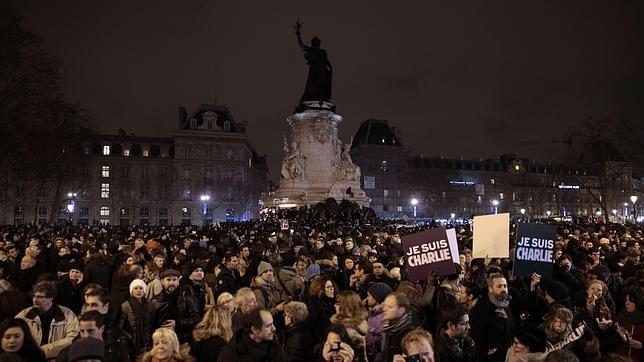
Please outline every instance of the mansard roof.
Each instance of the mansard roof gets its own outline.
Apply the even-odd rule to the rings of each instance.
[[[179,107],[179,129],[184,130],[203,130],[240,133],[245,133],[245,123],[235,121],[229,109],[225,106],[206,104],[202,104],[199,108],[188,117],[185,107]]]
[[[387,120],[369,119],[362,123],[353,139],[352,148],[362,145],[384,145],[402,147],[402,145],[395,132],[389,125]]]

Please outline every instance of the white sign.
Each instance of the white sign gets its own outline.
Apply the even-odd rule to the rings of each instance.
[[[473,247],[472,256],[475,258],[484,258],[488,257],[493,258],[497,257],[504,258],[509,257],[509,213],[502,213],[504,214],[491,215],[475,216],[473,222]]]
[[[366,189],[375,189],[375,177],[368,176],[364,176],[364,184],[363,188]]]

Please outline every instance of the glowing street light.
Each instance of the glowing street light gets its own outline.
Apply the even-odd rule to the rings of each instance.
[[[497,214],[498,213],[498,209],[499,201],[495,199],[493,201],[492,199],[492,204],[494,207],[494,214]]]
[[[524,214],[525,216],[526,210],[525,208],[521,208],[520,211],[520,212],[523,216]]]
[[[631,202],[634,204],[637,202],[638,198],[638,197],[634,195],[630,197]]]
[[[548,210],[547,209],[546,214],[549,218],[551,216],[551,212],[552,211]]]
[[[455,213],[451,213],[450,215],[451,219],[454,219],[456,215]]]
[[[612,212],[615,216],[617,214],[617,210],[615,209],[613,209]]]
[[[210,200],[210,196],[208,195],[201,195],[201,197],[200,198],[203,203],[202,210],[204,216],[207,215],[208,211],[208,201]],[[204,218],[204,222],[205,224],[205,220]]]
[[[411,203],[413,207],[413,217],[416,218],[417,216],[417,206],[419,202],[417,198],[413,197],[412,196]]]

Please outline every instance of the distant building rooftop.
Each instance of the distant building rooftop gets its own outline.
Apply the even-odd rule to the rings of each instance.
[[[352,148],[362,145],[385,145],[403,147],[396,135],[394,130],[390,127],[387,120],[368,119],[362,123],[353,139]]]

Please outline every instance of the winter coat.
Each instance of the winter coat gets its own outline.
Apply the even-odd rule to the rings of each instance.
[[[368,326],[365,319],[357,318],[341,318],[336,314],[330,318],[331,323],[341,325],[345,327],[353,345],[358,348],[354,352],[354,361],[367,361],[366,350],[366,335],[368,331]]]
[[[382,347],[379,353],[375,356],[375,361],[380,362],[389,362],[393,361],[393,356],[397,354],[402,354],[403,350],[401,344],[403,337],[414,328],[411,317],[406,314],[399,320],[394,323],[394,327],[386,325],[382,336],[383,338]]]
[[[280,289],[284,289],[290,297],[291,296],[294,300],[302,300],[302,295],[305,289],[304,281],[301,278],[297,273],[293,267],[283,267],[275,273],[275,282],[279,287]]]
[[[182,352],[180,358],[181,359],[179,359],[175,357],[174,360],[176,362],[197,362],[197,360],[192,356],[188,354]],[[146,353],[145,354],[142,359],[142,362],[152,362],[153,357],[151,353],[151,351],[150,351]]]
[[[217,276],[214,289],[214,298],[218,298],[220,294],[226,292],[230,293],[234,295],[240,287],[240,279],[239,275],[237,271],[232,271],[225,267],[222,267],[221,270]]]
[[[175,330],[181,344],[191,340],[192,330],[202,318],[197,307],[197,303],[193,294],[189,288],[177,288],[173,293],[169,294],[164,290],[148,302],[148,313],[149,323],[147,324],[146,339],[148,345],[152,346],[152,333],[158,328],[167,320],[175,320],[176,323]]]
[[[227,344],[225,340],[219,336],[212,336],[208,338],[194,343],[194,347],[191,350],[191,354],[196,358],[198,362],[216,362],[221,351]]]
[[[441,331],[434,339],[434,349],[439,361],[442,362],[474,362],[478,361],[476,345],[473,339],[469,336],[452,338],[447,335],[445,331]]]
[[[83,281],[75,285],[72,282],[67,273],[59,279],[57,283],[57,304],[65,306],[71,309],[76,315],[80,314],[84,301],[83,291],[87,283]]]
[[[367,329],[366,340],[367,354],[369,357],[374,356],[381,346],[382,340],[382,333],[384,329],[385,324],[384,317],[384,307],[382,303],[372,308],[369,312],[369,315],[367,321],[368,331]]]
[[[335,314],[334,300],[330,298],[324,297],[320,298],[316,297],[311,297],[307,302],[307,307],[309,314],[305,322],[310,332],[312,332],[314,344],[318,344],[326,340],[326,335],[329,328],[331,315]]]
[[[205,311],[205,307],[209,305],[216,305],[214,298],[211,288],[205,283],[196,283],[192,281],[188,278],[182,278],[181,280],[182,288],[190,288],[195,298],[200,315],[203,315]]]
[[[283,331],[280,337],[280,343],[283,347],[287,362],[298,362],[311,361],[313,357],[313,349],[312,336],[304,323],[300,323]]]
[[[254,362],[258,361],[271,362],[279,362],[286,361],[283,349],[275,338],[273,340],[257,343],[250,339],[249,332],[244,329],[240,329],[235,334],[233,338],[221,351],[218,358],[218,362],[227,362],[231,361],[240,362]]]
[[[514,334],[514,322],[510,308],[504,308],[508,318],[503,318],[497,311],[498,307],[492,303],[487,295],[480,299],[470,312],[470,319],[471,329],[470,336],[476,341],[479,359],[481,361],[499,361],[505,358],[507,350],[512,345]],[[498,350],[492,355],[488,355],[488,351],[494,348]]]
[[[53,304],[53,318],[50,325],[49,336],[46,344],[40,346],[45,353],[46,358],[51,359],[56,358],[62,349],[70,345],[74,339],[79,334],[80,328],[78,319],[72,310],[66,307]],[[15,318],[20,318],[25,320],[29,327],[34,340],[38,343],[42,340],[42,326],[37,308],[29,307],[17,314]]]
[[[29,293],[39,277],[43,271],[38,265],[32,267],[27,269],[17,269],[13,276],[14,280],[11,284],[19,290],[25,293]]]
[[[88,283],[96,283],[102,286],[102,287],[110,289],[111,287],[111,282],[113,261],[108,257],[100,255],[92,255],[88,260],[85,266],[84,271],[84,280]]]
[[[258,306],[271,310],[271,314],[275,314],[273,308],[288,298],[288,295],[285,290],[281,289],[275,284],[269,284],[264,281],[260,276],[256,276],[251,283],[251,288],[255,294]]]
[[[139,355],[147,350],[146,337],[146,327],[149,323],[148,318],[148,304],[144,297],[141,302],[136,301],[133,296],[129,298],[129,299],[121,304],[121,311],[119,325],[125,330],[131,334],[131,338],[134,346],[135,355]]]

